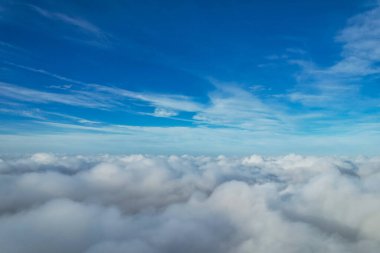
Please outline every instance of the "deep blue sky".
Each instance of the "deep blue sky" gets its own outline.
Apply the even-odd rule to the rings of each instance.
[[[380,9],[378,1],[282,1],[28,1],[13,1],[1,0],[0,8],[0,153],[48,152],[78,153],[135,153],[244,154],[253,153],[276,154],[292,152],[318,154],[378,154],[380,139],[380,85]]]

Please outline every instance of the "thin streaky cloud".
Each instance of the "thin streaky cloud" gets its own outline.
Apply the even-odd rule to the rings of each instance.
[[[229,85],[223,85],[219,83],[216,90],[208,96],[210,100],[207,104],[202,104],[194,102],[192,97],[180,95],[171,95],[135,92],[124,89],[101,85],[94,85],[90,84],[82,86],[86,90],[76,90],[66,89],[67,94],[43,92],[30,89],[20,88],[21,92],[17,93],[14,87],[13,92],[8,92],[4,97],[10,98],[27,102],[50,103],[58,103],[82,106],[92,108],[114,108],[123,109],[128,103],[122,99],[127,98],[149,103],[145,107],[155,107],[153,113],[149,113],[129,110],[131,113],[175,119],[179,111],[193,112],[195,115],[188,122],[204,125],[261,131],[292,132],[300,128],[300,123],[305,120],[302,115],[309,115],[309,112],[293,114],[285,105],[277,104],[269,104],[251,93],[240,88]],[[312,95],[294,92],[288,96],[293,102],[301,102],[306,106],[313,106],[321,104],[327,105],[333,102],[328,94]],[[334,88],[330,86],[326,88],[329,92],[333,89],[336,93],[342,93],[340,86]],[[46,71],[39,71],[39,73],[45,74],[49,73],[51,77],[59,78],[59,76]],[[328,113],[321,113],[318,118],[328,115]],[[311,120],[314,118],[306,117],[306,120]],[[315,129],[321,127],[314,124]],[[344,91],[351,92],[347,87]],[[33,94],[31,97],[25,94]],[[158,111],[157,107],[164,111]],[[9,90],[9,86],[5,87]],[[170,112],[170,114],[162,112]]]
[[[28,4],[28,6],[42,16],[49,19],[59,21],[66,24],[73,26],[87,33],[90,33],[98,37],[104,37],[105,33],[98,27],[90,22],[82,18],[78,17],[70,16],[66,14],[58,12],[49,11],[40,7],[33,5]]]
[[[102,123],[98,121],[94,121],[83,118],[70,115],[61,113],[42,110],[38,108],[27,108],[19,106],[19,108],[18,109],[14,109],[0,108],[0,113],[5,114],[7,114],[19,116],[27,118],[37,119],[43,121],[49,122],[50,118],[54,117],[55,119],[57,118],[62,119],[66,119],[79,124],[88,125],[97,125],[102,124]]]
[[[112,106],[110,102],[107,102],[107,97],[103,97],[95,96],[98,94],[86,93],[78,94],[72,93],[62,94],[36,90],[24,87],[2,82],[0,82],[0,92],[1,96],[17,100],[26,102],[39,103],[57,103],[69,105],[74,106],[78,106],[92,108],[98,108],[103,109],[108,108]],[[100,101],[101,98],[105,101]]]
[[[199,103],[193,101],[193,98],[186,96],[182,95],[162,94],[144,92],[136,92],[128,90],[115,87],[93,84],[89,87],[94,87],[96,90],[113,94],[116,96],[121,96],[138,100],[144,101],[149,103],[156,107],[161,107],[167,109],[177,110],[181,111],[194,112],[202,110],[203,106]]]
[[[2,47],[17,51],[25,51],[25,50],[19,47],[14,45],[0,40],[0,47]]]
[[[134,99],[150,103],[157,108],[161,108],[168,111],[177,111],[175,110],[184,111],[195,112],[201,110],[203,106],[200,104],[193,101],[192,102],[193,98],[183,95],[163,94],[136,92],[128,90],[115,87],[108,86],[97,84],[90,84],[77,80],[70,78],[42,69],[37,69],[32,67],[19,64],[7,61],[3,62],[7,64],[24,70],[30,71],[51,77],[55,78],[59,80],[81,85],[81,87],[90,89],[98,91],[98,93],[103,93],[105,92],[112,95],[116,97],[120,97],[120,96]],[[67,85],[65,86],[49,86],[49,88],[59,89],[66,90],[70,90],[73,86]]]
[[[356,104],[373,103],[369,98],[362,96],[361,91],[364,86],[363,79],[367,77],[380,74],[380,68],[378,65],[380,61],[380,6],[375,6],[377,7],[357,15],[349,20],[344,28],[339,31],[335,38],[335,43],[341,43],[340,55],[340,59],[330,66],[324,67],[320,66],[312,60],[296,59],[289,59],[288,63],[298,65],[301,69],[297,76],[297,80],[299,84],[288,93],[287,98],[292,102],[297,102],[301,104],[305,107],[318,107],[330,110],[336,109],[341,110],[352,110],[352,103],[354,100]]]
[[[290,102],[300,103],[305,108],[322,108],[329,111],[356,111],[371,107],[376,108],[376,100],[363,96],[361,91],[363,87],[364,80],[370,76],[379,76],[380,72],[380,8],[378,4],[374,8],[350,18],[346,24],[337,34],[334,43],[341,43],[340,58],[335,63],[327,67],[323,67],[319,65],[311,59],[289,59],[287,63],[298,65],[301,70],[296,76],[298,85],[292,89],[286,96]],[[353,101],[357,105],[361,105],[364,107],[352,107]]]
[[[30,110],[21,109],[17,109],[19,110],[12,109],[0,108],[0,114],[7,114],[19,116],[29,118],[41,120],[46,120],[46,119],[41,113],[39,110],[35,110],[28,109]]]
[[[212,80],[217,89],[213,94],[209,94],[210,101],[209,105],[202,104],[195,102],[193,98],[184,95],[162,94],[143,92],[136,92],[120,88],[96,84],[89,84],[53,73],[42,69],[38,69],[10,62],[6,63],[16,67],[45,75],[61,80],[82,85],[84,87],[98,91],[96,92],[90,92],[77,90],[76,93],[91,97],[100,96],[99,100],[104,100],[101,94],[110,93],[110,100],[120,97],[125,97],[146,102],[155,108],[154,112],[148,115],[159,117],[168,117],[172,118],[179,114],[175,111],[193,112],[197,114],[190,121],[199,123],[232,127],[253,128],[279,127],[281,121],[278,117],[282,118],[279,112],[271,109],[258,98],[240,88],[234,87]],[[69,91],[71,87],[64,89]],[[57,102],[57,98],[53,101]]]
[[[60,75],[47,71],[43,69],[39,69],[23,65],[15,63],[8,61],[4,61],[2,62],[6,64],[15,67],[25,70],[41,74],[55,78],[59,80],[77,84],[84,85],[85,83],[81,81],[76,80]]]
[[[352,78],[359,78],[375,74],[380,74],[380,67],[376,65],[380,62],[380,8],[378,4],[375,8],[355,16],[349,19],[345,27],[338,32],[335,38],[335,42],[342,44],[340,55],[341,58],[334,64],[325,68],[319,66],[311,60],[306,61],[297,59],[290,59],[289,62],[300,66],[303,70],[303,76],[323,81],[327,79],[334,80],[349,80]]]

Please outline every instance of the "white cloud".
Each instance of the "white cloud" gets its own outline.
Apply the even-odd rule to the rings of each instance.
[[[45,153],[36,153],[32,155],[30,159],[35,162],[39,164],[51,164],[55,162],[56,161],[56,157],[54,155]]]
[[[8,83],[0,82],[0,92],[1,96],[8,98],[21,101],[39,103],[59,103],[68,105],[103,109],[111,107],[117,102],[114,100],[110,100],[107,96],[100,94],[88,91],[75,90],[68,93],[55,93],[46,91],[42,91],[24,87]]]
[[[337,111],[347,110],[350,111],[355,107],[362,109],[358,104],[363,105],[367,104],[364,108],[372,107],[380,101],[373,101],[362,94],[362,89],[365,84],[365,78],[371,75],[376,75],[380,74],[380,70],[379,66],[380,60],[380,8],[378,4],[373,8],[349,19],[345,27],[336,35],[336,41],[342,45],[339,59],[334,63],[329,66],[320,66],[316,63],[310,60],[290,60],[290,64],[295,64],[301,67],[302,71],[297,76],[299,85],[289,92],[287,98],[291,101],[298,102],[306,107],[318,107],[329,110],[330,109]]]
[[[1,157],[0,166],[0,251],[9,253],[79,252],[95,253],[104,252],[166,252],[259,252],[370,252],[378,252],[380,248],[380,216],[379,157],[367,158],[307,157],[296,155],[276,157],[249,156],[240,158],[194,156],[147,156],[139,155],[117,156],[64,156],[39,153],[29,157],[15,158]]]
[[[347,105],[350,104],[352,99],[358,100],[358,95],[360,92],[360,88],[356,85],[342,84],[331,82],[324,83],[316,83],[309,87],[308,88],[307,92],[303,91],[294,91],[288,94],[287,97],[290,101],[294,102],[298,102],[308,107],[318,107],[327,109],[338,110],[343,108],[347,108]]]
[[[364,75],[380,73],[380,68],[374,65],[380,61],[380,7],[375,8],[351,18],[348,23],[347,27],[342,30],[337,37],[337,41],[343,43],[343,51],[342,53],[343,59],[331,68],[330,71],[337,74],[356,75]]]
[[[136,92],[120,88],[101,85],[89,85],[99,91],[104,92],[118,96],[126,97],[131,99],[143,101],[148,103],[152,106],[164,108],[169,109],[176,111],[182,111],[193,112],[197,111],[202,110],[203,106],[202,104],[195,102],[193,98],[188,96],[171,94],[166,94],[143,92]]]
[[[37,6],[33,5],[28,5],[28,6],[39,14],[46,18],[58,21],[75,27],[85,32],[90,33],[98,37],[104,37],[105,33],[98,27],[90,22],[82,18],[67,15],[63,13],[49,11]]]
[[[380,74],[380,69],[377,65],[380,61],[380,8],[377,4],[375,8],[355,16],[349,19],[346,26],[336,35],[336,42],[342,43],[341,58],[334,64],[326,68],[318,67],[314,62],[307,62],[300,60],[292,60],[289,62],[297,64],[304,68],[306,74],[318,80],[324,80],[328,79],[333,80],[341,80],[353,78],[362,77],[373,74]]]
[[[166,108],[156,108],[154,111],[153,115],[157,117],[172,117],[178,115],[178,113],[174,111],[165,109]]]
[[[55,78],[56,79],[74,84],[84,85],[86,83],[76,80],[66,77],[53,73],[50,72],[43,69],[38,69],[23,65],[14,63],[12,62],[6,61],[3,63],[5,63],[11,66],[19,68],[25,70],[37,73]],[[58,88],[65,89],[69,89],[73,86],[70,84],[65,84],[67,85],[59,86],[51,86],[51,88]]]
[[[6,49],[14,51],[20,51],[24,53],[25,53],[25,50],[19,47],[9,43],[2,41],[0,41],[0,47],[6,48]],[[1,5],[0,7],[0,12],[1,10]]]
[[[209,105],[192,117],[202,123],[211,124],[222,126],[236,127],[258,131],[262,130],[267,131],[270,129],[285,130],[288,126],[282,121],[285,119],[285,115],[282,111],[283,107],[278,106],[274,103],[270,104],[264,101],[250,92],[231,84],[224,84],[218,83],[215,91],[209,94]]]
[[[70,33],[62,32],[64,33],[59,33],[59,36],[67,40],[88,45],[93,46],[104,49],[110,48],[113,44],[112,42],[113,36],[85,18],[77,16],[70,14],[64,13],[60,11],[49,10],[32,4],[25,4],[28,8],[42,17],[55,23],[56,24],[61,25],[72,28]]]

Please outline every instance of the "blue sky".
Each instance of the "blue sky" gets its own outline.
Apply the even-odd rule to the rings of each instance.
[[[270,154],[299,153],[303,154],[372,155],[380,152],[380,7],[378,1],[279,1],[60,1],[15,1],[1,0],[0,8],[0,153],[46,152],[75,153],[229,154],[236,155],[255,153]]]

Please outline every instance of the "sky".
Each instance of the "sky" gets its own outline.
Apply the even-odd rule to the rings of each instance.
[[[239,0],[201,0],[197,1],[129,0],[96,1],[92,0],[0,0],[0,252],[13,253],[105,253],[178,253],[231,253],[380,252],[380,0],[375,0]]]
[[[380,146],[380,3],[374,0],[288,1],[152,1],[148,0],[130,1],[18,1],[0,0],[0,152],[4,154],[46,152],[65,153],[113,153],[243,155],[255,153],[274,155],[292,153],[320,155],[379,155]]]

